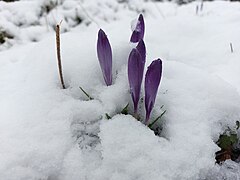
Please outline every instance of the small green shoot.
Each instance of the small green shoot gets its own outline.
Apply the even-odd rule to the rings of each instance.
[[[111,119],[111,116],[107,113],[105,113],[105,115],[107,120]]]
[[[122,109],[121,114],[127,115],[128,113],[128,109],[129,103]]]
[[[81,87],[79,87],[82,92],[87,96],[89,100],[93,100],[95,98],[93,98]]]
[[[236,121],[236,129],[238,130],[240,126],[240,122],[238,121]]]
[[[154,124],[160,119],[162,118],[162,117],[166,112],[166,110],[164,110],[162,114],[156,118],[153,122],[148,125],[149,128],[151,129]]]

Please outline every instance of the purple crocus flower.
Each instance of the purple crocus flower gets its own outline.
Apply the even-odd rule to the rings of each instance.
[[[138,104],[140,98],[141,84],[142,83],[144,67],[145,63],[145,59],[142,58],[141,54],[138,49],[134,48],[131,52],[129,56],[128,63],[128,75],[130,90],[134,106],[134,113],[137,114]]]
[[[145,28],[144,19],[142,14],[140,14],[138,18],[138,19],[135,29],[134,29],[130,39],[130,42],[137,43],[135,42],[139,42],[142,38],[143,40]]]
[[[108,86],[112,84],[112,53],[111,46],[108,39],[106,34],[105,33],[101,28],[98,33],[97,48],[97,53],[99,61],[103,75],[106,85]]]
[[[155,60],[150,64],[150,65],[147,70],[145,78],[145,102],[146,118],[145,123],[147,124],[148,120],[149,122],[150,114],[154,106],[155,101],[157,93],[161,78],[162,74],[162,61],[159,59]]]

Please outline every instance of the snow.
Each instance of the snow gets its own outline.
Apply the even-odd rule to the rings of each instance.
[[[196,16],[195,9],[199,2],[181,6],[172,3],[138,2],[120,3],[114,0],[96,1],[63,1],[49,13],[41,14],[41,7],[49,1],[33,1],[23,0],[10,3],[0,2],[0,27],[15,36],[0,47],[0,175],[0,179],[11,180],[51,180],[74,180],[78,179],[113,180],[123,179],[130,180],[148,180],[203,179],[220,180],[225,178],[233,180],[240,179],[239,164],[227,160],[222,166],[215,164],[215,152],[219,150],[215,142],[227,126],[233,126],[240,116],[240,60],[239,28],[240,8],[239,3],[217,1],[213,2],[204,2],[204,8]],[[146,66],[159,57],[163,60],[163,75],[151,120],[162,114],[162,104],[167,111],[162,120],[163,131],[160,137],[130,115],[120,115],[121,110],[130,102],[130,112],[133,111],[127,76],[127,61],[129,53],[134,45],[129,42],[131,31],[131,23],[143,9],[146,28],[145,41],[147,52]],[[113,54],[113,85],[106,88],[96,54],[96,40],[99,26],[105,31],[112,46]],[[65,90],[61,89],[58,73],[55,46],[54,25],[62,20],[61,49],[64,79],[67,86]],[[79,87],[87,91],[94,100],[88,100]],[[141,118],[146,113],[141,103],[139,109]],[[76,24],[76,17],[82,17],[82,24]],[[105,116],[107,112],[113,119],[107,120]],[[230,51],[230,43],[233,43],[234,53]]]

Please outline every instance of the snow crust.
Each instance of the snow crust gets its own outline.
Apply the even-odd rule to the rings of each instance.
[[[234,180],[240,178],[239,164],[227,161],[223,166],[215,165],[215,152],[219,150],[215,143],[219,135],[228,126],[233,126],[240,116],[240,64],[239,57],[240,53],[239,32],[240,4],[218,1],[204,3],[204,9],[196,16],[195,9],[198,2],[179,7],[171,3],[155,3],[151,2],[141,3],[118,3],[114,0],[108,1],[62,1],[59,6],[46,16],[48,20],[47,26],[41,13],[41,6],[48,1],[19,1],[12,3],[0,2],[0,25],[16,37],[0,47],[0,116],[0,179],[9,180],[121,180],[175,180],[179,179],[200,180],[206,179],[213,180],[229,179]],[[155,59],[160,57],[163,61],[163,77],[152,115],[152,120],[163,111],[159,108],[163,105],[167,111],[162,120],[163,130],[161,137],[155,136],[151,130],[129,115],[122,115],[118,114],[127,103],[132,107],[127,78],[127,59],[133,45],[129,43],[131,32],[131,21],[138,16],[137,11],[144,10],[146,29],[145,40],[147,51],[147,66]],[[99,26],[106,32],[113,49],[113,86],[105,87],[96,54],[96,39]],[[57,66],[55,47],[55,35],[53,29],[46,27],[53,26],[63,18],[62,31],[70,31],[61,34],[61,43],[64,79],[68,87],[65,91],[60,88]],[[83,13],[83,22],[79,25],[75,24],[76,10],[82,6],[95,22],[88,24],[91,20],[82,9],[76,12]],[[94,99],[89,102],[78,86],[82,86]],[[110,121],[105,119],[105,113],[113,117]],[[233,43],[234,53],[230,51],[229,42]],[[49,18],[58,12],[57,18]],[[20,22],[25,27],[17,28]],[[140,115],[144,116],[144,111],[140,109]],[[33,41],[36,37],[38,42]]]

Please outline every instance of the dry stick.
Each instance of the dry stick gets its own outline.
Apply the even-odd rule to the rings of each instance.
[[[231,42],[230,45],[231,53],[233,53],[233,46]]]
[[[60,79],[62,86],[63,89],[66,89],[65,86],[63,78],[62,67],[61,61],[60,46],[60,27],[62,20],[60,23],[56,25],[56,39],[57,53],[58,67]]]
[[[204,11],[203,10],[204,1],[202,0],[200,8],[200,11]]]

